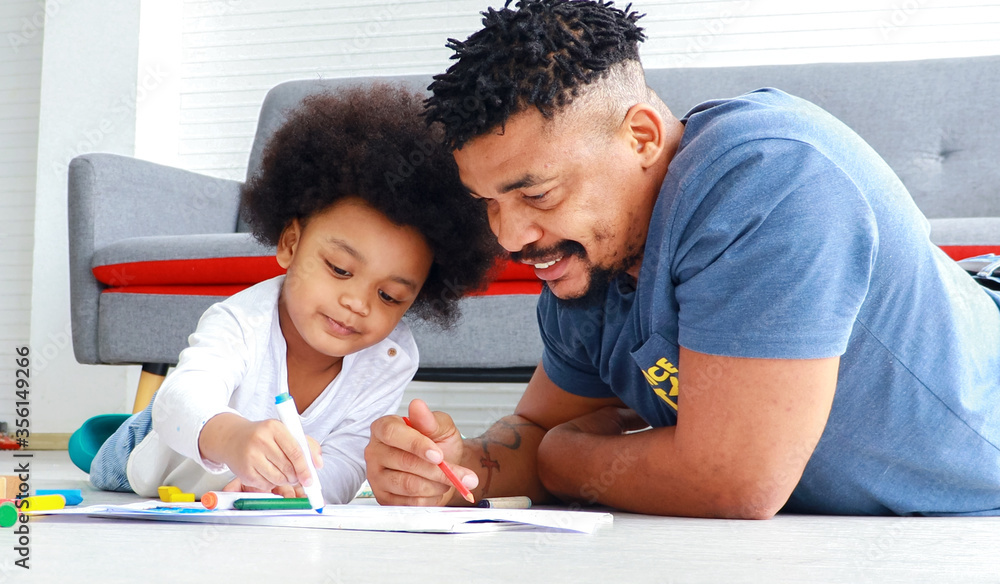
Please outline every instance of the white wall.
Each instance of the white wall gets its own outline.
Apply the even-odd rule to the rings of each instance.
[[[288,79],[439,72],[448,67],[450,52],[443,46],[447,37],[463,39],[481,26],[479,12],[489,3],[479,0],[346,0],[338,2],[319,0],[185,0],[182,33],[179,157],[182,167],[226,178],[243,179],[260,103],[269,87]],[[901,60],[1000,53],[1000,2],[980,0],[830,0],[805,2],[800,0],[639,0],[633,8],[646,15],[640,22],[649,37],[640,50],[646,67],[683,66],[715,66],[846,61]]]
[[[812,1],[790,0],[695,0],[640,2],[639,8],[648,15],[641,21],[650,35],[641,52],[646,66],[737,66],[761,64],[911,60],[961,56],[1000,54],[1000,4],[993,0],[832,0]]]
[[[40,4],[34,1],[7,1],[0,5],[0,217],[4,217],[0,224],[0,387],[11,388],[0,393],[0,420],[14,427],[14,412],[15,347],[27,345],[29,340],[34,203],[39,91],[42,59],[42,27],[44,23],[44,12]]]
[[[81,153],[99,151],[133,155],[135,138],[135,103],[138,85],[150,80],[137,74],[138,6],[133,0],[48,0],[42,56],[36,182],[36,204],[31,303],[30,338],[33,355],[33,390],[32,427],[35,432],[71,432],[89,415],[125,410],[127,371],[123,368],[85,366],[75,363],[70,340],[66,185],[69,159]]]
[[[260,103],[268,88],[286,79],[438,72],[447,67],[450,52],[443,47],[446,37],[464,38],[480,26],[479,11],[500,0],[133,0],[48,1],[58,9],[46,25],[41,84],[41,133],[38,143],[38,209],[46,209],[36,220],[30,339],[36,354],[50,346],[59,353],[37,377],[35,414],[37,431],[70,432],[89,414],[129,410],[136,368],[78,366],[67,347],[68,303],[65,221],[65,162],[77,151],[103,150],[129,154],[221,177],[243,179]],[[840,61],[897,60],[1000,53],[1000,0],[694,0],[636,0],[650,39],[641,48],[646,66],[707,66]],[[434,406],[464,411],[464,432],[472,433],[509,409],[521,388],[509,385],[484,388],[415,384],[409,394],[430,396]],[[137,84],[148,83],[151,70],[157,78],[129,120],[113,118],[114,131],[95,134],[117,100],[134,98]],[[2,1],[0,24],[8,6],[38,6],[39,2]],[[0,266],[6,266],[8,255],[0,255]],[[6,116],[0,112],[0,133]]]

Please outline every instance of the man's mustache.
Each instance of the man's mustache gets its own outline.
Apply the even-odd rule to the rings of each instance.
[[[526,246],[519,251],[510,253],[511,259],[516,262],[529,263],[539,263],[539,260],[549,259],[556,256],[567,257],[571,255],[577,255],[582,258],[586,258],[586,252],[582,245],[577,242],[568,240],[563,240],[555,245],[545,248],[539,248],[535,246]]]

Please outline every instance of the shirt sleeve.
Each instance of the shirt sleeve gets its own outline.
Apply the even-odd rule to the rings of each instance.
[[[247,356],[251,354],[253,338],[245,333],[238,318],[221,303],[209,308],[200,319],[196,331],[189,336],[189,346],[181,352],[177,366],[167,377],[155,396],[152,414],[154,427],[164,443],[177,452],[197,462],[210,473],[228,472],[227,466],[206,461],[201,456],[198,441],[202,427],[209,419],[223,412],[239,413],[229,406],[231,396],[246,374],[248,367]]]
[[[731,152],[713,164],[718,176],[701,182],[712,185],[703,193],[680,193],[681,201],[696,206],[685,213],[688,218],[677,244],[671,269],[679,308],[679,344],[689,349],[710,354],[741,357],[809,359],[843,355],[856,318],[867,292],[878,243],[877,229],[872,210],[852,180],[830,160],[808,144],[792,140],[758,140],[751,153]]]
[[[615,397],[611,389],[600,376],[599,362],[603,332],[603,320],[599,318],[590,318],[588,310],[563,308],[558,306],[556,298],[548,289],[543,289],[537,305],[537,316],[543,347],[542,365],[548,378],[565,391],[578,396],[596,398]]]

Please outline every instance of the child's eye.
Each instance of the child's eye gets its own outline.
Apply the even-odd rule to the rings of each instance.
[[[331,270],[337,275],[341,277],[350,277],[351,273],[336,266],[327,261],[326,263]]]
[[[378,292],[379,297],[384,301],[391,304],[398,304],[399,301],[390,296],[380,289]]]

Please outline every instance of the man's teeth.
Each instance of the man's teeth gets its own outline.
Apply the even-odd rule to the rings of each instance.
[[[550,261],[551,262],[533,264],[535,268],[540,269],[544,269],[550,267],[562,259],[563,258],[558,258],[558,259]]]

